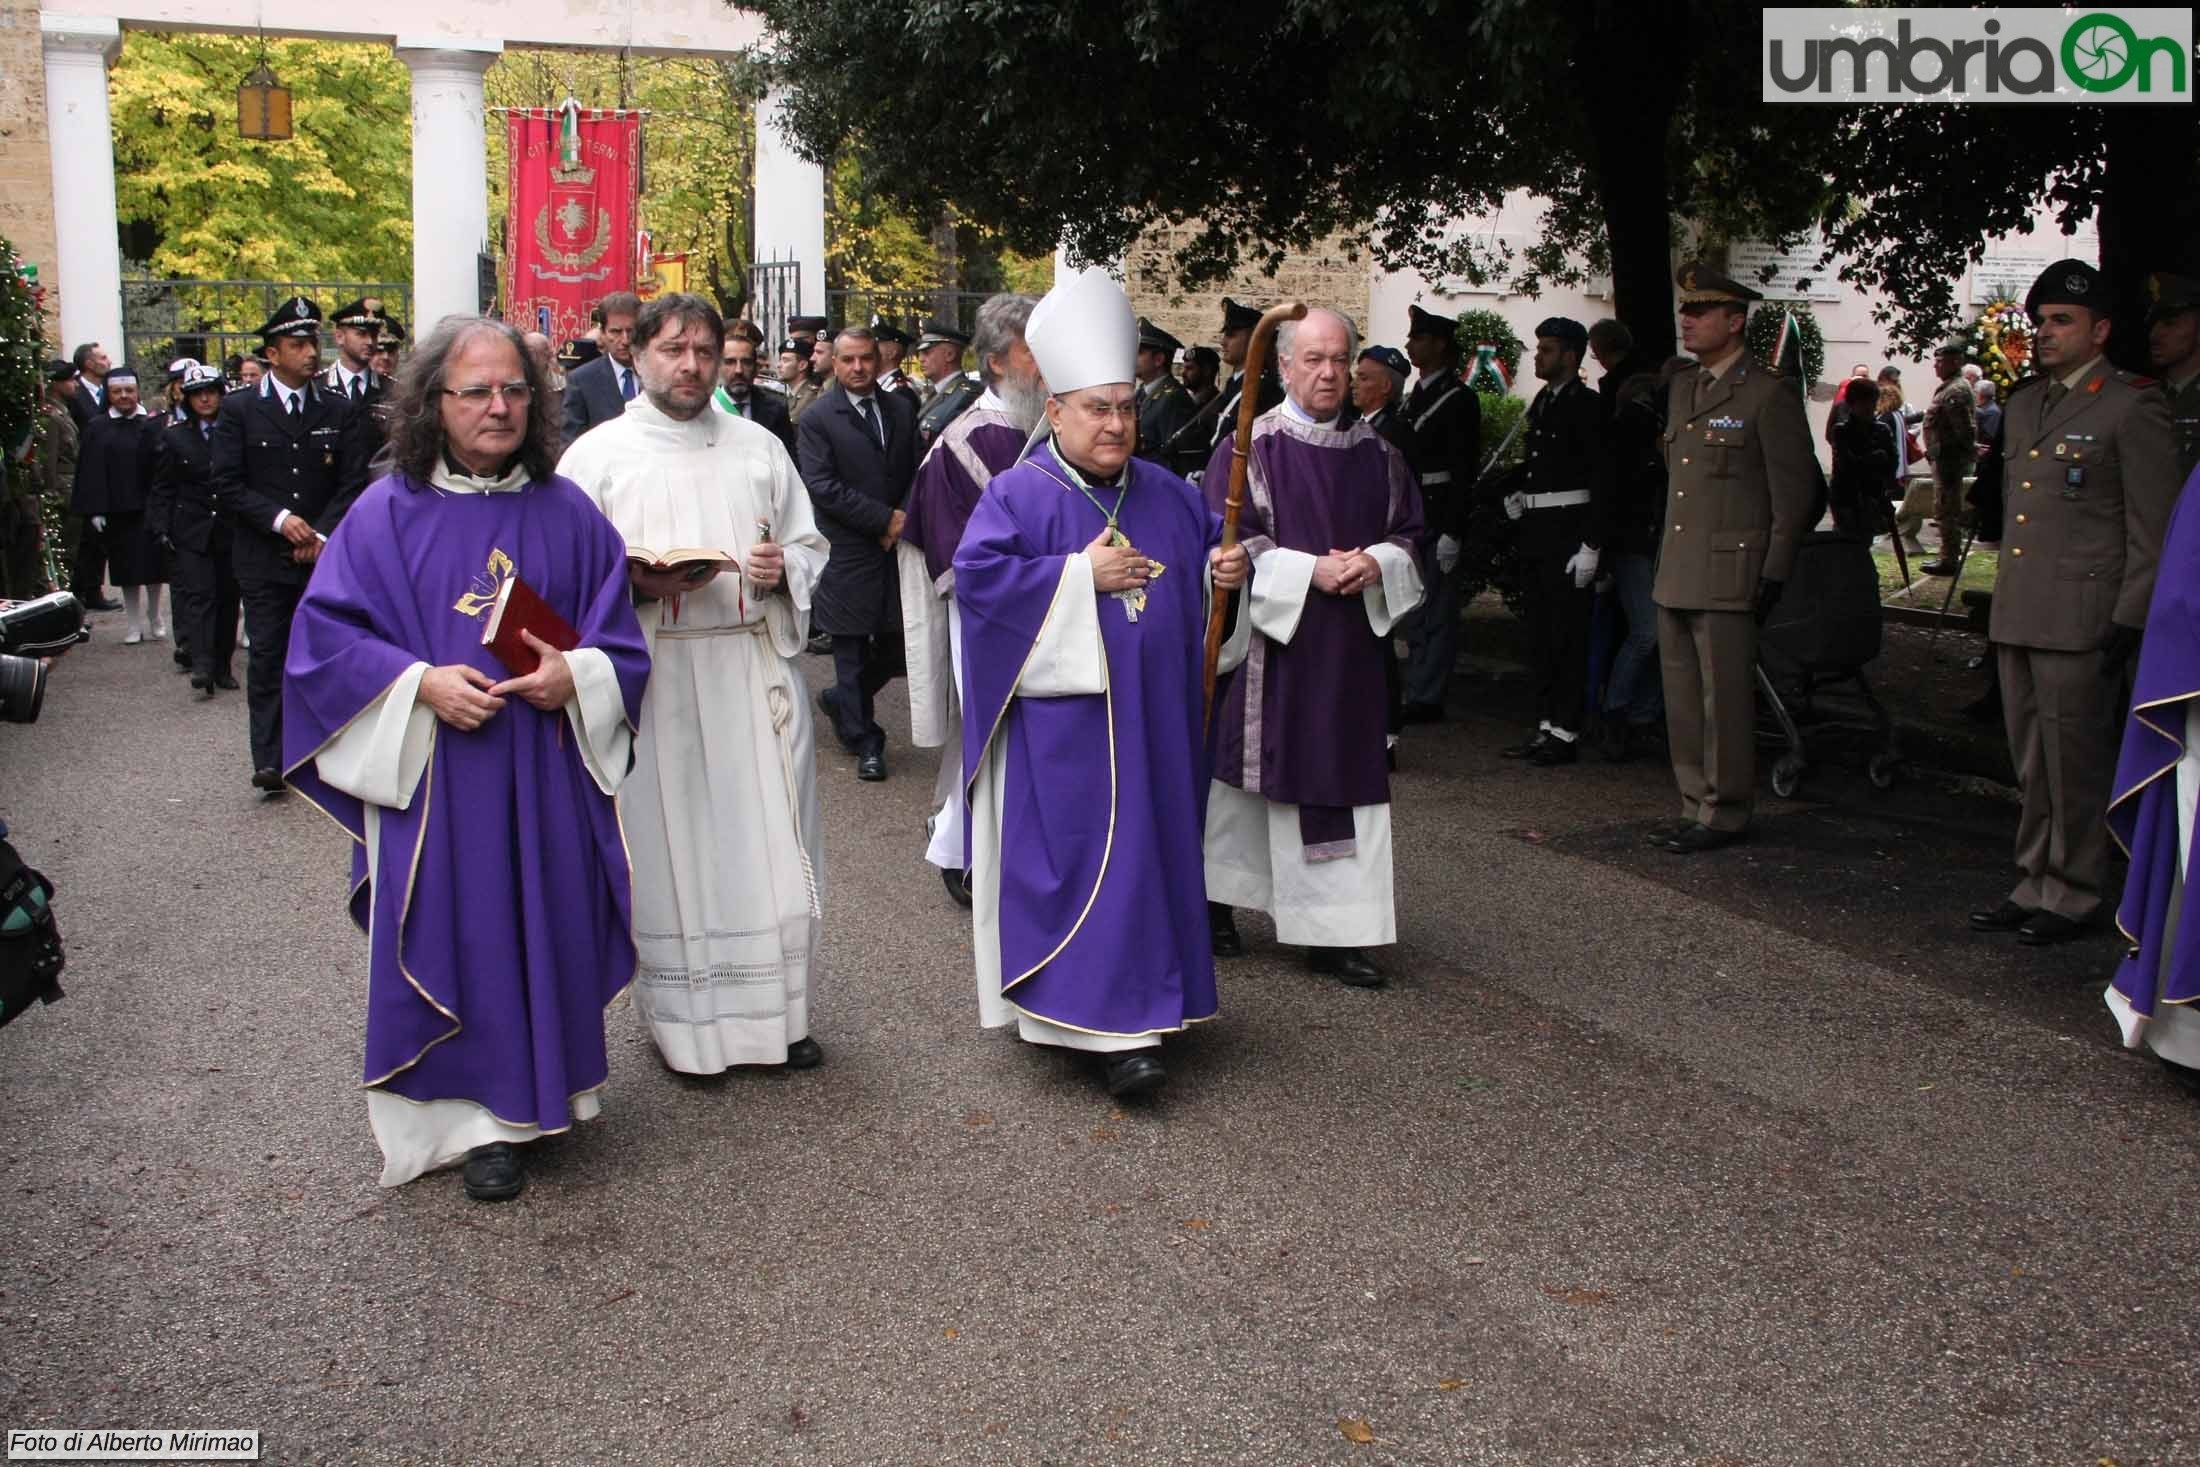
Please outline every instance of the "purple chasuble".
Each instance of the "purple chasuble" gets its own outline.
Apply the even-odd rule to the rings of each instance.
[[[1302,832],[1310,846],[1351,841],[1351,807],[1387,803],[1385,640],[1375,635],[1361,595],[1333,596],[1309,587],[1296,630],[1289,644],[1274,643],[1255,628],[1247,661],[1223,679],[1215,728],[1215,778],[1271,801],[1302,806]],[[1422,500],[1401,455],[1362,421],[1340,430],[1299,422],[1281,406],[1262,415],[1255,424],[1238,536],[1254,558],[1275,547],[1317,556],[1389,542],[1413,557],[1422,533]],[[1218,513],[1225,503],[1235,448],[1234,433],[1217,446],[1201,483],[1210,504]]]
[[[2165,941],[2175,917],[2170,905],[2180,861],[2177,766],[2186,753],[2185,734],[2191,701],[2200,697],[2200,513],[2189,479],[2166,532],[2147,620],[2131,710],[2127,720],[2106,821],[2131,860],[2116,922],[2130,945],[2112,983],[2137,1013],[2153,1016],[2159,1002],[2182,1004],[2200,1001],[2200,921],[2175,922],[2174,944],[2164,968]],[[2188,878],[2182,901],[2188,907],[2199,884]],[[2187,851],[2188,873],[2198,870]]]
[[[1220,539],[1220,523],[1188,482],[1147,461],[1131,459],[1122,485],[1092,487],[1111,509],[1123,484],[1119,527],[1138,549],[1161,566],[1135,623],[1114,594],[1099,595],[1098,616],[1108,667],[1107,694],[1018,698],[1015,690],[1045,625],[1067,559],[1082,553],[1107,523],[1047,444],[993,480],[971,517],[953,562],[963,633],[964,778],[966,794],[993,741],[1003,744],[999,933],[1003,994],[1019,1009],[1059,1025],[1112,1036],[1168,1032],[1216,1013],[1217,1003],[1204,894],[1205,761],[1202,750],[1201,678],[1206,554]]]
[[[569,1098],[605,1082],[604,1006],[631,981],[636,962],[630,934],[630,871],[613,798],[602,793],[585,767],[565,711],[541,712],[515,698],[472,733],[435,723],[433,751],[407,810],[379,810],[378,881],[369,883],[363,803],[320,779],[313,757],[415,662],[472,665],[498,681],[509,674],[480,643],[486,604],[502,575],[515,571],[614,664],[629,721],[636,720],[648,674],[647,650],[631,605],[621,537],[573,483],[555,476],[514,493],[447,495],[393,474],[368,486],[322,552],[295,617],[283,691],[286,780],[352,834],[352,916],[371,935],[365,1082],[416,1101],[470,1099],[508,1124],[558,1130],[570,1125]]]
[[[908,501],[902,538],[923,551],[930,578],[936,585],[950,567],[969,519],[990,479],[1015,463],[1023,452],[1028,435],[1005,413],[978,406],[959,415],[942,434],[919,467]]]

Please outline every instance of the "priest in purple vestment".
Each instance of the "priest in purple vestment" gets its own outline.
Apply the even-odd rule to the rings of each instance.
[[[513,327],[485,318],[446,318],[409,360],[392,402],[391,472],[366,488],[319,558],[295,617],[283,690],[284,777],[352,837],[351,914],[369,938],[365,1071],[369,1121],[385,1159],[385,1187],[457,1161],[469,1196],[488,1202],[517,1196],[525,1182],[518,1146],[597,1115],[607,1071],[603,1010],[634,976],[629,868],[615,808],[649,668],[629,590],[623,542],[576,485],[555,476],[543,377]],[[483,644],[484,623],[517,577],[578,631],[578,646],[564,653],[533,637],[539,668],[514,677]]]
[[[1032,312],[1025,335],[1047,384],[1048,440],[988,485],[952,559],[962,631],[963,738],[980,1016],[986,1028],[1016,1024],[1020,1039],[1097,1054],[1112,1095],[1142,1095],[1164,1082],[1160,1040],[1217,1013],[1213,964],[1204,924],[1200,842],[1208,776],[1202,744],[1202,661],[1210,595],[1243,585],[1249,569],[1243,550],[1220,551],[1221,523],[1187,481],[1131,455],[1136,436],[1135,317],[1121,289],[1097,269],[1063,278]],[[1244,652],[1242,629],[1224,650],[1225,665]]]
[[[2151,1050],[2185,1086],[2200,1095],[2200,924],[2183,921],[2200,788],[2200,510],[2192,491],[2193,476],[2176,503],[2159,560],[2133,696],[2107,816],[2110,832],[2130,858],[2130,869],[2115,919],[2128,947],[2105,997],[2129,1048]]]
[[[1006,293],[990,297],[977,311],[972,342],[985,390],[974,405],[957,416],[934,442],[916,473],[897,554],[913,744],[943,749],[925,859],[940,870],[949,895],[961,905],[971,905],[967,876],[959,686],[960,626],[953,599],[953,557],[971,513],[990,480],[1019,460],[1043,414],[1046,388],[1023,335],[1035,299]]]
[[[1349,320],[1319,308],[1281,327],[1275,340],[1287,399],[1255,421],[1239,529],[1254,564],[1248,603],[1253,634],[1247,660],[1224,687],[1216,719],[1214,787],[1207,808],[1205,868],[1214,950],[1227,957],[1244,951],[1230,908],[1244,906],[1271,913],[1279,941],[1306,946],[1311,967],[1353,986],[1381,986],[1385,977],[1361,949],[1395,942],[1384,659],[1391,656],[1390,630],[1423,599],[1417,552],[1422,533],[1422,500],[1404,458],[1372,427],[1340,417],[1359,340]],[[1219,445],[1202,480],[1210,505],[1224,502],[1235,450],[1234,437]]]

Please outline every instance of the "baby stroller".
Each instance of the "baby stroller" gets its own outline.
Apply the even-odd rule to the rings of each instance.
[[[1811,760],[1804,735],[1788,705],[1791,698],[1803,720],[1814,725],[1814,737],[1844,726],[1815,718],[1815,693],[1852,680],[1870,716],[1875,749],[1866,762],[1866,774],[1875,788],[1890,789],[1904,770],[1892,719],[1872,688],[1863,669],[1880,655],[1882,640],[1879,580],[1868,538],[1835,532],[1815,532],[1802,539],[1781,598],[1760,631],[1757,680],[1786,748],[1772,767],[1773,792],[1784,798],[1794,795]]]

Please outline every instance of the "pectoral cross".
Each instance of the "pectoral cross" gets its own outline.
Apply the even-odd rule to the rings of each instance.
[[[1136,623],[1147,604],[1147,591],[1141,586],[1118,591],[1112,594],[1124,607],[1128,623]],[[1136,547],[1119,529],[1111,529],[1111,545],[1136,552]],[[1149,581],[1160,576],[1167,569],[1163,563],[1149,558],[1148,563],[1150,568]]]

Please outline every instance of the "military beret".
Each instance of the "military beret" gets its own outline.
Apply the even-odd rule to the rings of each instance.
[[[1186,348],[1184,355],[1185,364],[1199,363],[1211,371],[1218,371],[1220,366],[1220,355],[1214,348],[1201,345],[1197,345]]]
[[[1409,321],[1408,338],[1425,335],[1436,336],[1449,340],[1456,340],[1457,322],[1455,318],[1430,312],[1414,304],[1409,307]]]
[[[385,319],[381,301],[375,298],[360,298],[337,308],[331,313],[329,320],[334,325],[374,331]]]
[[[186,395],[203,390],[220,390],[226,388],[226,377],[218,366],[193,362],[182,378],[182,390]]]
[[[200,365],[196,359],[180,356],[169,364],[166,375],[170,383],[178,382],[184,378],[190,370]]]
[[[815,337],[825,332],[828,325],[827,317],[819,315],[801,315],[788,317],[787,326],[790,335]]]
[[[1250,330],[1258,325],[1262,312],[1257,308],[1240,304],[1225,296],[1222,301],[1223,313],[1222,333],[1226,335],[1237,330]]]
[[[776,351],[782,353],[801,353],[805,350],[803,340],[791,336],[781,340]]]
[[[1359,354],[1361,360],[1373,359],[1380,365],[1402,377],[1411,375],[1410,361],[1395,347],[1376,345],[1364,348]]]
[[[1712,304],[1746,304],[1764,299],[1762,293],[1715,271],[1700,263],[1691,261],[1683,264],[1676,273],[1681,305]]]
[[[279,305],[258,331],[264,341],[287,336],[317,336],[321,320],[321,313],[314,301],[302,296],[294,296]]]
[[[1138,343],[1141,347],[1159,350],[1173,354],[1182,349],[1183,344],[1175,337],[1142,316],[1138,322]]]
[[[2149,276],[2148,289],[2150,303],[2148,317],[2150,324],[2200,306],[2200,279],[2163,272],[2157,272]]]
[[[72,361],[57,358],[48,360],[45,365],[45,379],[50,382],[59,382],[73,380],[78,374],[78,369]]]
[[[2043,306],[2061,304],[2081,306],[2097,315],[2109,315],[2113,304],[2106,280],[2098,269],[2080,260],[2065,259],[2048,267],[2037,280],[2026,297],[2025,307],[2028,314],[2036,315]]]
[[[1579,322],[1570,318],[1554,316],[1543,320],[1535,328],[1534,335],[1539,338],[1551,337],[1559,340],[1578,355],[1586,350],[1588,337],[1587,328]]]
[[[876,341],[893,341],[906,349],[911,345],[912,339],[904,330],[883,319],[875,319],[869,327]]]
[[[969,347],[971,340],[970,336],[951,324],[934,317],[922,321],[916,347],[921,351],[936,345],[951,344],[961,347]]]

